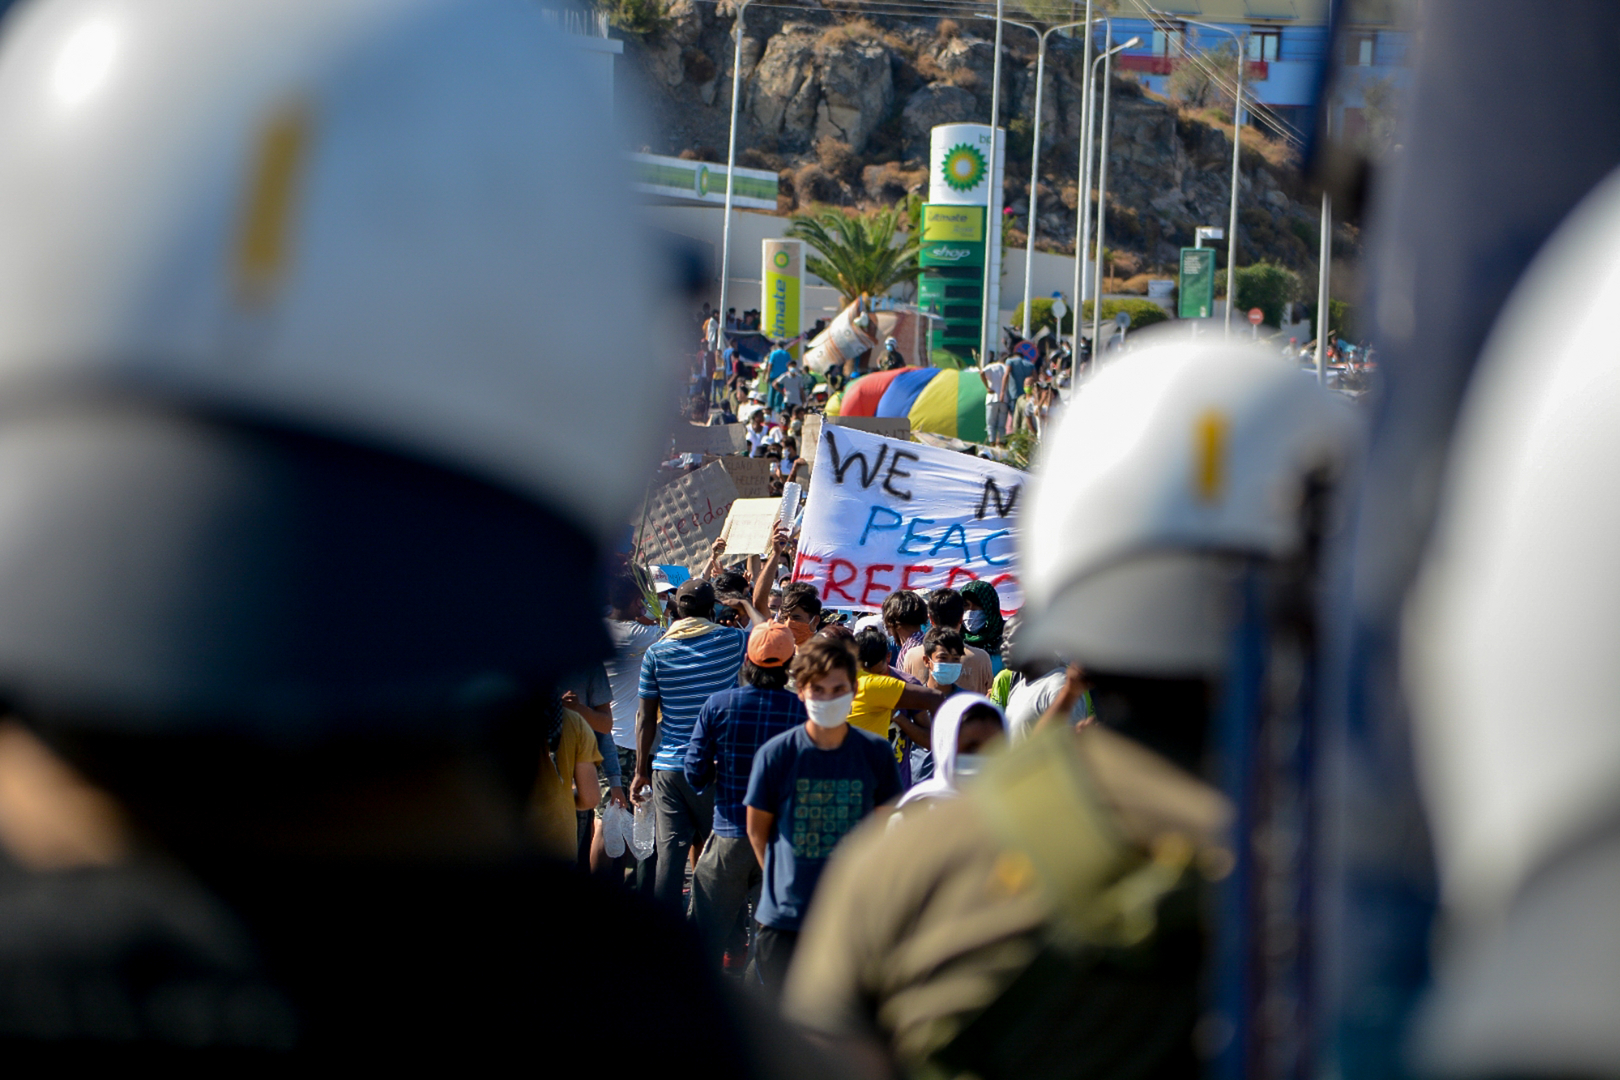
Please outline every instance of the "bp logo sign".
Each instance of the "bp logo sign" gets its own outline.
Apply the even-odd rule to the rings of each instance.
[[[959,144],[947,152],[943,164],[943,173],[946,184],[953,190],[960,192],[970,191],[983,180],[986,170],[986,160],[978,149],[967,144]]]
[[[702,165],[697,169],[694,179],[694,188],[699,197],[706,197],[710,191],[710,171],[706,165]]]
[[[780,269],[785,269],[789,266],[790,258],[788,254],[784,251],[778,251],[774,256],[773,261],[776,267]]]

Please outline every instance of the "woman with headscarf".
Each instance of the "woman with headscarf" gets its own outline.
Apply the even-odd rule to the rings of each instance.
[[[980,771],[983,748],[1005,733],[1005,717],[1002,709],[988,698],[977,694],[958,692],[950,697],[938,710],[933,723],[931,739],[935,764],[933,776],[910,789],[898,802],[897,809],[903,809],[921,800],[953,797],[958,794],[960,781]]]
[[[963,622],[965,644],[981,649],[990,654],[994,671],[1001,670],[1001,649],[1004,626],[997,590],[988,581],[974,580],[959,589],[966,606]]]

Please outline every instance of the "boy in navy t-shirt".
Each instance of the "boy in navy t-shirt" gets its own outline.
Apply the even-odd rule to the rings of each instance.
[[[836,844],[876,807],[897,797],[901,789],[896,763],[887,741],[848,725],[857,676],[854,656],[842,643],[817,639],[800,648],[790,670],[809,720],[765,742],[754,758],[745,799],[746,832],[764,871],[754,955],[757,969],[772,995],[779,993],[804,918],[821,873]]]

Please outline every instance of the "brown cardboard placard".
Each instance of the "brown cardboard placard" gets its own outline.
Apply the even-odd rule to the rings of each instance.
[[[707,568],[713,541],[720,536],[732,505],[738,498],[737,490],[726,470],[716,461],[670,481],[651,493],[643,513],[636,521],[636,560],[662,565],[680,565],[699,575]]]
[[[909,439],[911,431],[909,417],[888,417],[840,416],[827,418],[829,423],[896,439]]]
[[[674,448],[677,453],[695,453],[715,455],[737,454],[743,452],[746,445],[746,424],[702,425],[686,423],[676,428],[674,435]]]
[[[751,458],[732,455],[720,458],[716,461],[729,475],[740,498],[762,498],[771,495],[770,473],[771,460],[764,458]]]

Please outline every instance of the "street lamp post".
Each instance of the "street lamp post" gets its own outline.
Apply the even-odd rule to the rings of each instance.
[[[1315,359],[1316,372],[1319,384],[1325,384],[1326,338],[1329,324],[1330,306],[1330,285],[1331,229],[1332,221],[1330,195],[1324,190],[1322,200],[1319,245],[1319,270]]]
[[[1079,153],[1079,184],[1075,241],[1075,265],[1072,297],[1074,303],[1072,345],[1078,358],[1080,345],[1080,328],[1083,311],[1084,288],[1083,269],[1085,253],[1090,247],[1090,207],[1092,130],[1094,107],[1094,62],[1092,56],[1093,21],[1091,17],[1091,0],[1088,0],[1083,79],[1082,129]],[[1111,43],[1111,19],[1105,16],[1100,21],[1105,25],[1105,43]]]
[[[1179,21],[1227,34],[1233,38],[1238,58],[1237,90],[1234,101],[1233,132],[1233,151],[1228,234],[1228,262],[1226,306],[1224,322],[1225,337],[1230,337],[1232,308],[1235,302],[1235,266],[1238,213],[1239,158],[1244,74],[1247,62],[1242,37],[1235,31],[1220,26],[1177,15]]]
[[[727,166],[727,178],[723,218],[721,257],[721,278],[719,324],[721,328],[720,342],[723,347],[724,340],[729,288],[729,239],[731,227],[735,181],[737,126],[741,79],[741,55],[745,9],[750,0],[739,0],[734,27],[735,39]]]
[[[1134,37],[1118,45],[1107,49],[1093,62],[1103,64],[1103,91],[1099,137],[1099,178],[1098,221],[1094,277],[1092,355],[1094,364],[1100,360],[1101,348],[1100,336],[1102,287],[1102,257],[1104,249],[1109,131],[1109,111],[1111,83],[1111,59],[1116,53],[1140,45],[1140,37]]]
[[[1032,279],[1034,242],[1037,226],[1037,192],[1041,143],[1042,105],[1044,78],[1044,60],[1048,38],[1052,33],[1089,22],[1089,18],[1055,25],[1043,31],[1034,25],[1013,20],[1003,20],[1009,24],[1023,28],[1037,35],[1038,45],[1035,104],[1034,109],[1033,140],[1022,308],[1023,316],[1020,331],[1022,338],[1029,339],[1031,330]]]
[[[993,243],[999,254],[1001,190],[996,171],[999,151],[1000,69],[1001,65],[1004,0],[996,1],[990,145],[990,156],[988,166],[989,201],[986,216],[986,248],[987,256]],[[990,360],[990,343],[999,326],[999,312],[991,312],[992,270],[998,261],[987,257],[985,261],[982,290],[979,362],[982,366]]]

